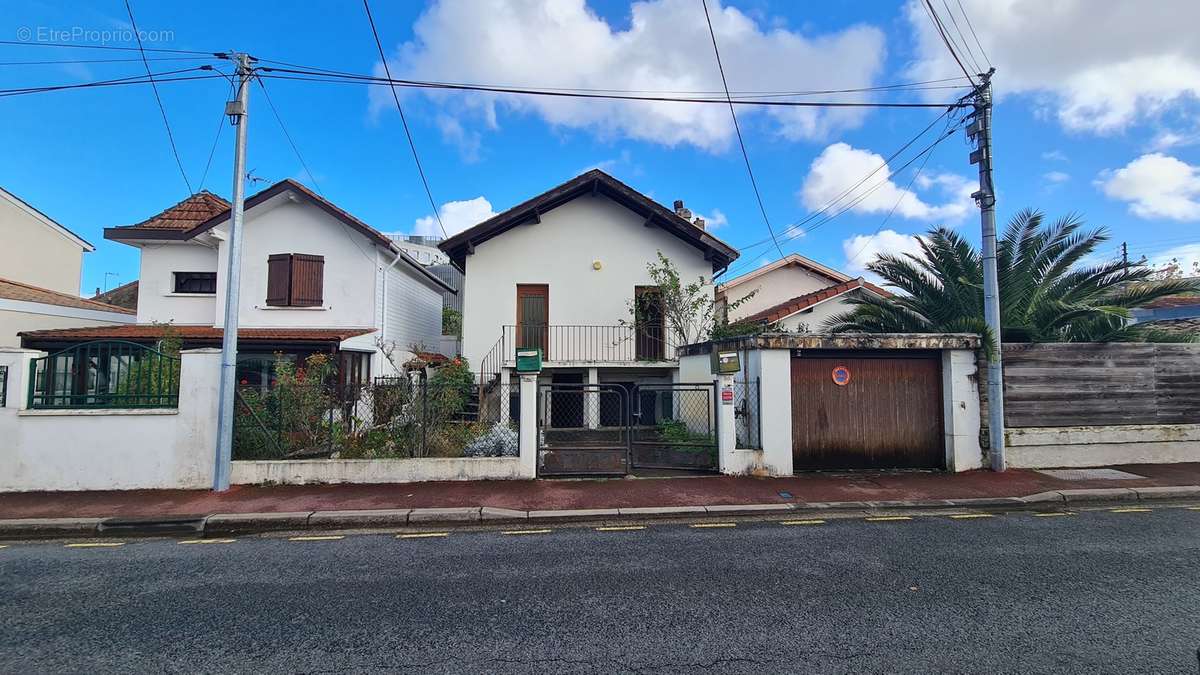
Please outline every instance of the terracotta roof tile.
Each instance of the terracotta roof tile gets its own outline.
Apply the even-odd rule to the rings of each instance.
[[[95,340],[102,339],[125,340],[156,340],[163,336],[164,326],[157,324],[131,324],[126,325],[40,330],[22,332],[18,334],[27,340],[52,341]],[[238,333],[239,341],[292,341],[327,342],[340,341],[374,332],[373,328],[239,328]],[[202,341],[219,341],[223,335],[223,329],[209,326],[172,326],[174,332],[181,340]]]
[[[70,295],[10,280],[0,278],[0,298],[11,300],[33,302],[72,308],[112,312],[129,315],[136,315],[135,311],[114,305]]]
[[[863,288],[883,297],[891,297],[891,293],[861,278],[837,284],[803,295],[795,297],[746,317],[741,321],[773,323],[808,308],[821,302],[859,288]]]
[[[144,221],[120,228],[186,231],[229,209],[231,205],[226,200],[208,191],[201,191],[187,198]]]
[[[1200,305],[1200,295],[1173,295],[1159,298],[1140,306],[1144,308],[1164,308],[1187,307]]]

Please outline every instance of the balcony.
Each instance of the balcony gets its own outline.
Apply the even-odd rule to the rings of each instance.
[[[526,325],[502,325],[502,335],[484,360],[484,369],[515,368],[515,349],[520,348],[542,348],[544,365],[552,367],[609,365],[638,366],[668,366],[677,362],[675,338],[661,324],[633,325]]]

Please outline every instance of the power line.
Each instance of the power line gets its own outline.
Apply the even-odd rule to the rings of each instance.
[[[729,103],[729,109],[744,162],[759,209],[775,247],[781,258],[784,256],[765,208],[753,171],[746,147],[740,129],[732,99],[729,94],[729,90],[712,24],[707,6],[706,0],[701,0],[723,86]]]
[[[0,97],[15,96],[75,89],[92,88],[133,84],[144,84],[149,83],[149,77],[142,75],[74,84],[19,88],[0,90]],[[172,82],[206,79],[224,78],[225,74],[216,74],[169,78],[167,76],[190,72],[215,70],[210,65],[152,74],[157,83]]]
[[[222,57],[222,53],[214,52],[161,48],[148,48],[142,49],[135,47],[124,47],[109,45],[89,45],[49,42],[30,42],[6,40],[0,40],[0,45],[8,45],[30,47],[47,47],[125,51],[143,51],[160,53],[190,54],[207,56]]]
[[[149,63],[146,58],[138,29],[129,0],[125,0],[124,4],[127,11],[147,75],[165,127],[171,150],[174,156],[178,168],[190,195],[195,193],[190,181],[187,176],[175,142],[169,120],[152,74]]]
[[[92,64],[138,62],[142,62],[143,58],[115,58],[113,59],[73,59],[26,61],[8,61],[0,62],[0,66],[56,65]],[[148,57],[145,61],[194,61],[212,57],[186,56],[177,56],[173,57]]]
[[[960,10],[976,44],[989,68],[992,66],[991,62],[980,42],[970,19],[963,6],[961,0],[956,0],[957,3]]]
[[[335,75],[330,73],[282,68],[262,68],[264,73],[285,73],[285,75],[262,75],[276,79],[338,83],[351,83],[381,85],[406,88],[476,91],[508,94],[576,98],[729,105],[730,98],[650,96],[580,92],[549,89],[535,89],[454,83],[442,83],[414,80],[402,80],[362,75]],[[966,105],[962,103],[904,102],[789,101],[731,98],[734,105],[777,107],[854,108],[943,108],[948,105],[962,107]]]
[[[977,72],[983,71],[975,57],[974,53],[966,39],[964,34],[958,24],[956,18],[947,1],[948,0],[942,0],[942,3],[950,17],[954,28],[958,35],[958,39],[955,43],[960,45],[964,48],[969,59]]]
[[[937,14],[929,0],[924,0],[923,5],[930,17],[937,32],[950,53],[966,77],[973,85],[977,85],[971,74],[964,65],[951,43]]]
[[[418,153],[401,104],[394,86],[390,86],[390,90],[401,119],[404,130],[419,174],[434,215],[444,236],[448,238],[447,232],[441,218],[439,209],[430,190],[429,184],[420,161]],[[363,0],[364,9],[388,80],[391,80],[390,69],[370,9],[368,0]]]
[[[265,85],[260,79],[256,78],[266,101],[282,132],[305,172],[309,177],[318,193],[324,198],[324,195],[320,187],[317,179],[315,175],[309,168],[292,137],[288,131],[278,111],[272,101]]]
[[[226,116],[223,109],[219,117],[217,131],[209,153],[202,176],[199,183],[200,189],[203,190],[205,185],[208,174],[226,122]],[[235,96],[236,88],[236,84],[230,77],[230,91],[227,100],[232,100]]]

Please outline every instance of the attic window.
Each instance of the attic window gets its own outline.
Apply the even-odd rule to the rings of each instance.
[[[174,279],[173,292],[180,294],[216,294],[216,272],[174,272]]]
[[[268,259],[268,276],[266,304],[270,306],[293,307],[318,307],[323,305],[323,255],[291,254],[271,254]]]

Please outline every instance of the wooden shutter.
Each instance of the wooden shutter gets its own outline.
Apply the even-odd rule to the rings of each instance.
[[[300,307],[314,307],[323,305],[323,272],[324,260],[322,255],[291,254],[291,282],[290,305]]]
[[[292,254],[273,254],[268,257],[268,274],[266,303],[270,306],[288,306],[291,293],[292,263]]]

